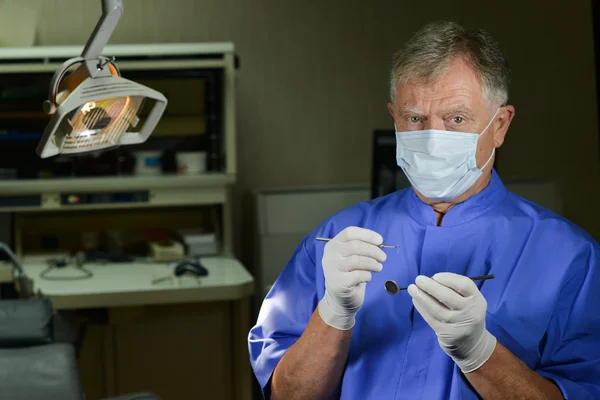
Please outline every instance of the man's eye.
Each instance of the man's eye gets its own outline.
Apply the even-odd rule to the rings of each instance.
[[[464,123],[464,119],[461,117],[455,117],[452,119],[453,123],[458,124],[462,123],[463,121]]]
[[[414,117],[409,117],[409,122],[412,123],[419,123],[420,121],[420,117],[416,117],[412,116]]]

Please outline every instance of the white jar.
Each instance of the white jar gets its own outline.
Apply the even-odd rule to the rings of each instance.
[[[137,151],[132,153],[135,160],[135,168],[134,170],[136,175],[157,175],[162,173],[161,164],[162,151]]]
[[[207,156],[206,152],[180,152],[176,154],[177,173],[182,174],[200,174],[206,172],[206,164]]]

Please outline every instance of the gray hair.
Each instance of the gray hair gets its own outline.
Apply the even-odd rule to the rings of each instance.
[[[390,76],[390,95],[392,104],[395,100],[395,92],[398,84],[418,82],[429,83],[439,79],[450,62],[458,58],[462,58],[472,66],[481,83],[483,94],[488,100],[498,106],[507,104],[511,73],[507,58],[497,42],[493,39],[491,35],[481,30],[466,30],[454,22],[441,21],[428,24],[418,31],[393,57],[393,65]]]

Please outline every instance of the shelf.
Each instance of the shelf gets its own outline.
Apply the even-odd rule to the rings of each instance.
[[[169,175],[143,176],[127,176],[76,178],[58,178],[23,180],[10,180],[0,181],[0,197],[19,195],[41,194],[48,193],[99,192],[122,191],[149,190],[180,189],[192,189],[224,187],[235,182],[234,176],[217,173],[207,173],[196,175]]]
[[[198,68],[228,68],[228,63],[225,57],[234,54],[234,44],[227,42],[221,43],[173,43],[151,44],[125,44],[107,45],[102,53],[115,57],[120,71],[133,70],[181,69]],[[60,68],[65,59],[80,56],[83,46],[34,46],[24,47],[0,48],[0,73],[53,72]]]
[[[196,175],[123,176],[119,177],[77,178],[22,180],[10,180],[0,181],[0,212],[37,212],[98,210],[132,208],[173,207],[213,205],[223,205],[227,203],[228,188],[236,179],[231,175],[211,173]]]
[[[158,56],[203,55],[210,55],[232,53],[234,52],[234,45],[230,42],[213,42],[209,43],[201,42],[196,43],[169,43],[135,44],[113,44],[105,46],[103,54],[114,56],[118,58],[127,60],[133,54],[143,53],[149,59]],[[61,61],[68,58],[80,56],[84,46],[29,46],[27,47],[9,47],[0,49],[0,60],[49,60],[58,59]]]

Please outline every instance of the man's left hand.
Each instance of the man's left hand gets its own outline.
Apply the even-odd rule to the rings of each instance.
[[[452,273],[445,272],[435,274],[432,278],[421,276],[417,277],[415,283],[408,286],[408,292],[413,299],[413,303],[416,309],[436,333],[440,346],[455,362],[464,373],[475,371],[487,361],[495,349],[497,339],[486,329],[485,322],[487,302],[475,284],[470,278]]]

